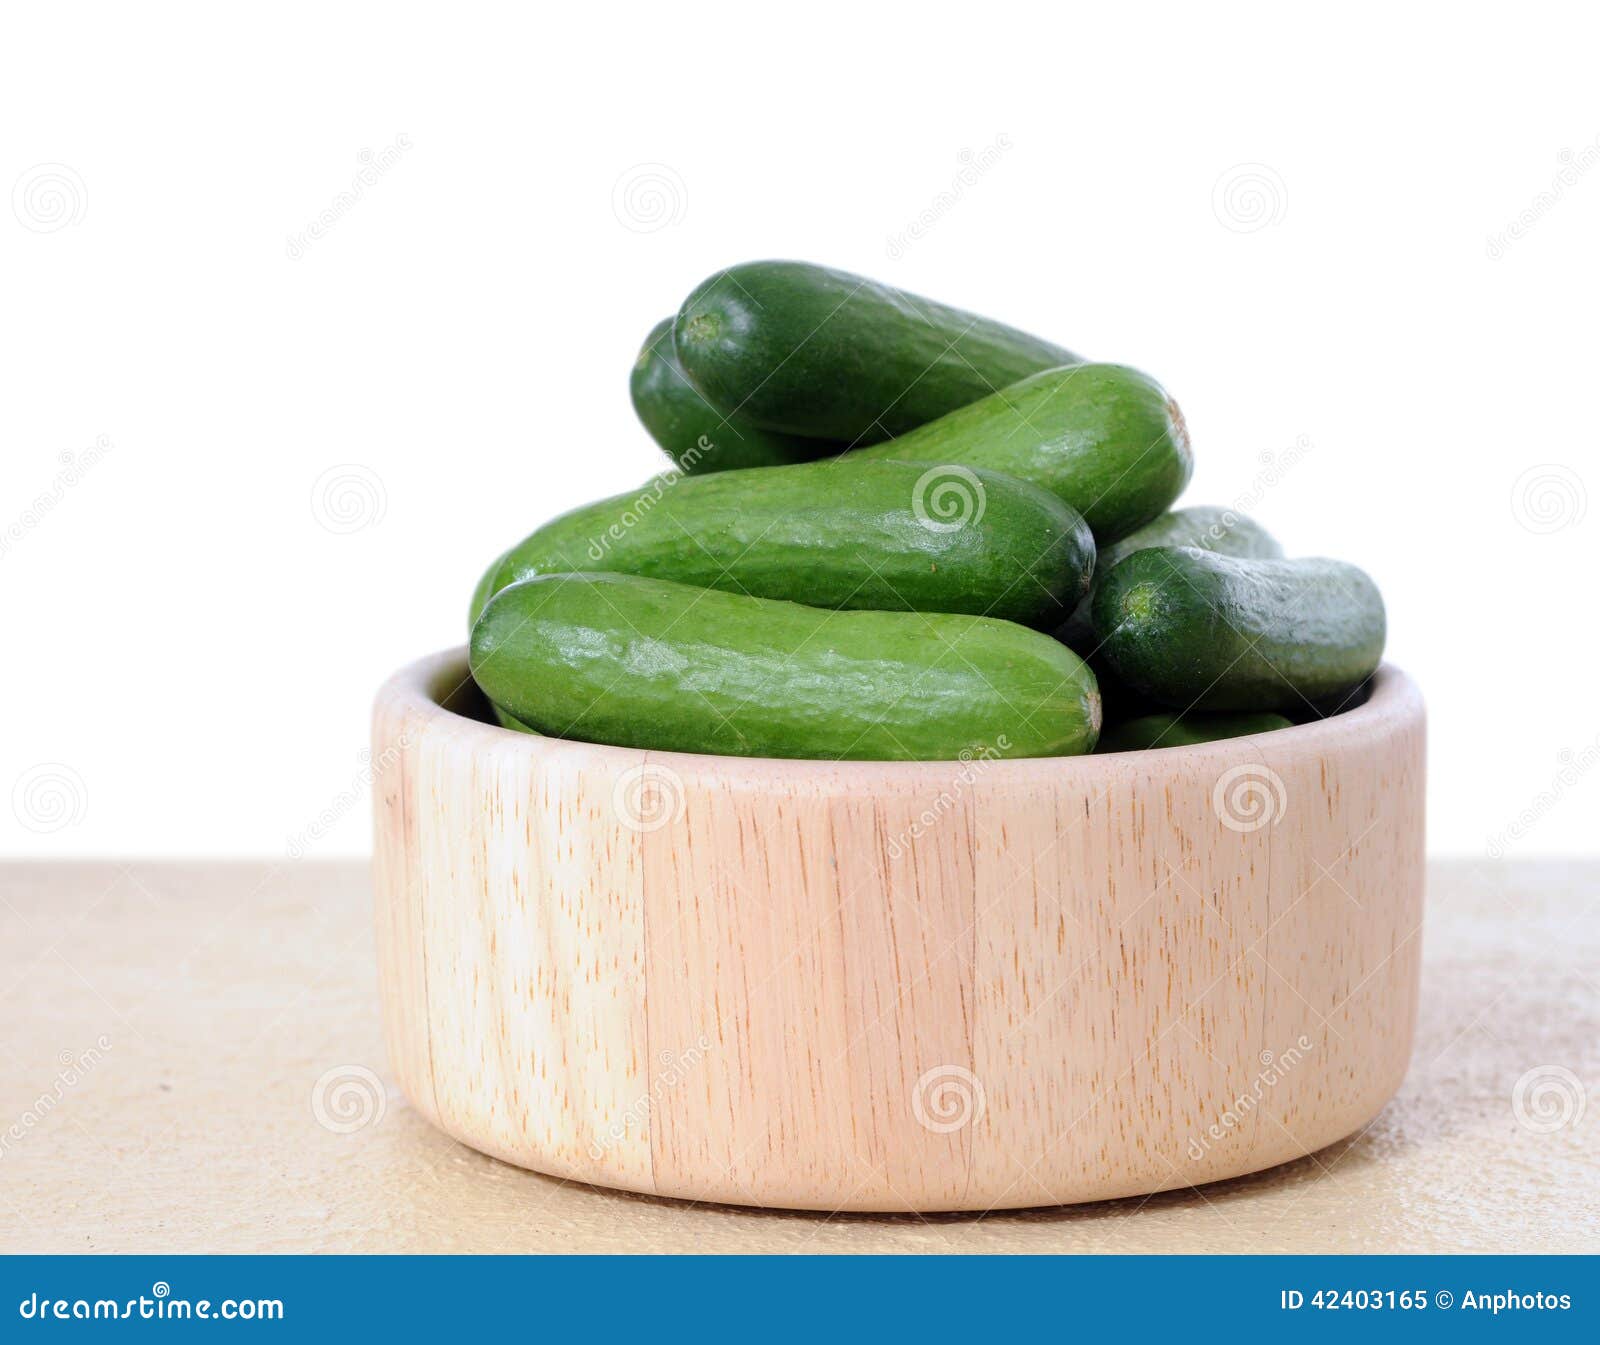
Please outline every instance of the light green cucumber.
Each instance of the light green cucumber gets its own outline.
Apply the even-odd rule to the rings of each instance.
[[[475,587],[470,601],[468,625],[469,630],[496,589],[496,578],[500,567],[507,553],[501,552],[482,574]]]
[[[490,702],[490,708],[496,722],[502,727],[515,731],[529,733],[537,732],[533,728],[517,719],[499,706]]]
[[[647,749],[782,758],[911,760],[1072,755],[1092,751],[1101,719],[1094,677],[1076,655],[1046,634],[1002,621],[969,615],[827,610],[614,573],[554,574],[517,583],[493,597],[472,631],[471,673],[489,700],[519,721],[546,735]]]
[[[1157,383],[1137,370],[1114,364],[1085,364],[1040,372],[885,443],[854,451],[850,456],[959,464],[998,471],[1029,480],[1055,494],[1087,518],[1099,546],[1106,546],[1160,515],[1178,497],[1192,473],[1192,456],[1186,428],[1178,406]]]
[[[1096,553],[1084,519],[1050,493],[1019,479],[971,468],[845,458],[807,464],[723,472],[700,477],[659,479],[645,489],[573,510],[542,527],[507,553],[478,598],[535,575],[577,571],[613,571],[831,608],[960,612],[1041,625],[1053,624],[1086,593]]]

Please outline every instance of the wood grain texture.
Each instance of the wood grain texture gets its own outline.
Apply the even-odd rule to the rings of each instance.
[[[1222,1183],[1120,1200],[975,1215],[828,1215],[654,1199],[525,1171],[472,1151],[444,1134],[401,1098],[381,1039],[368,862],[307,856],[270,862],[22,862],[0,866],[7,933],[0,941],[0,1119],[21,1122],[54,1087],[64,1050],[78,1054],[107,1036],[112,1047],[18,1138],[0,1126],[0,1251],[35,1253],[658,1253],[996,1254],[1600,1253],[1600,984],[1600,922],[1594,918],[1600,859],[1473,859],[1430,864],[1423,982],[1414,1059],[1399,1092],[1369,1127],[1311,1156]],[[362,1068],[372,1071],[348,1124],[330,1128],[315,1104]],[[1531,1113],[1529,1086],[1556,1082],[1562,1069],[1582,1083],[1563,1111]]]
[[[377,927],[386,1034],[401,1087],[425,1116],[468,1145],[542,1172],[654,1194],[747,1204],[833,1210],[952,1210],[1059,1204],[1191,1186],[1294,1159],[1355,1131],[1378,1112],[1405,1075],[1416,1012],[1422,894],[1424,736],[1421,697],[1398,670],[1381,669],[1368,703],[1337,718],[1268,735],[1152,752],[1069,759],[935,763],[793,762],[651,753],[514,734],[477,720],[460,650],[408,667],[381,690],[375,710]]]

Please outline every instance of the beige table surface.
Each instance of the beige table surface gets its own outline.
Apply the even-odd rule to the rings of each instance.
[[[1399,1096],[1363,1134],[1291,1165],[1209,1188],[1090,1206],[974,1217],[838,1217],[688,1205],[563,1184],[480,1156],[430,1129],[389,1084],[377,1009],[367,870],[363,864],[283,861],[277,864],[16,864],[0,867],[0,1251],[211,1251],[628,1251],[995,1252],[1600,1251],[1600,930],[1600,863],[1448,863],[1431,869],[1421,1021],[1412,1070]]]

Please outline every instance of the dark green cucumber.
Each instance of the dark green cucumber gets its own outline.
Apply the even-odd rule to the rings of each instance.
[[[1281,545],[1260,525],[1234,510],[1211,506],[1193,506],[1165,513],[1117,541],[1099,549],[1095,572],[1102,576],[1132,552],[1158,546],[1194,546],[1226,555],[1242,557],[1279,558],[1283,555]],[[1092,591],[1054,634],[1087,658],[1095,648],[1090,611]]]
[[[1378,666],[1386,636],[1382,598],[1369,576],[1354,566],[1328,559],[1262,559],[1226,557],[1198,548],[1149,548],[1128,556],[1097,580],[1091,609],[1100,652],[1120,680],[1157,703],[1185,710],[1301,710],[1352,694]]]
[[[1191,506],[1167,512],[1106,547],[1100,553],[1100,567],[1107,572],[1126,556],[1151,547],[1196,547],[1223,555],[1245,558],[1277,559],[1283,556],[1282,547],[1263,526],[1233,509],[1214,506]]]
[[[714,273],[688,296],[674,322],[676,353],[691,381],[716,406],[770,430],[855,444],[874,442],[900,434],[1039,370],[1079,362],[1072,352],[1009,327],[848,273],[794,261],[757,261]]]
[[[1093,539],[1081,516],[1046,491],[1013,477],[961,467],[841,459],[658,481],[649,488],[579,508],[548,523],[506,554],[490,587],[494,592],[534,575],[578,571],[613,571],[831,608],[960,612],[1051,625],[1085,593],[1095,561]]]
[[[649,749],[784,758],[907,760],[1072,755],[1091,751],[1100,725],[1099,696],[1087,665],[1049,636],[1011,623],[967,615],[825,610],[617,573],[540,576],[509,587],[493,597],[473,630],[469,656],[473,676],[489,700],[523,723],[551,736]]]
[[[1180,715],[1174,712],[1164,712],[1107,724],[1096,747],[1097,753],[1122,752],[1191,745],[1268,732],[1293,726],[1289,719],[1275,713],[1201,714]]]
[[[856,451],[855,456],[960,464],[1004,472],[1031,481],[1051,491],[1084,515],[1102,547],[1120,538],[1166,511],[1188,482],[1193,466],[1188,435],[1178,406],[1153,379],[1131,368],[1108,364],[1085,364],[1036,374],[886,443]]]
[[[677,359],[672,334],[673,318],[666,318],[652,329],[639,353],[630,376],[630,393],[637,416],[670,459],[686,474],[802,462],[841,451],[844,445],[763,430],[738,413],[724,416],[687,380]]]

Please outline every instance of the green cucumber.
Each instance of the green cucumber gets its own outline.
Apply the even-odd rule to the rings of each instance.
[[[1101,722],[1099,698],[1092,674],[1076,655],[1043,633],[998,620],[967,615],[825,610],[618,573],[544,575],[504,589],[490,601],[472,632],[469,666],[488,699],[526,725],[552,736],[647,749],[786,758],[906,760],[1072,755],[1091,751]]]
[[[1234,510],[1210,506],[1193,506],[1165,513],[1117,541],[1099,549],[1095,571],[1102,576],[1132,552],[1158,546],[1194,546],[1226,555],[1242,557],[1277,558],[1283,555],[1281,546],[1262,526]],[[1079,603],[1070,618],[1055,632],[1056,637],[1087,658],[1095,647],[1090,612],[1092,593]]]
[[[580,571],[614,571],[821,607],[958,612],[1035,624],[1053,624],[1086,593],[1095,560],[1093,539],[1081,516],[1043,489],[1004,475],[962,467],[837,459],[822,462],[660,479],[649,488],[582,507],[549,522],[506,554],[492,582],[493,592],[539,574]]]
[[[636,414],[650,434],[681,471],[688,474],[807,461],[840,451],[845,445],[767,431],[756,426],[740,414],[723,415],[687,380],[677,359],[672,334],[673,318],[666,318],[652,329],[636,359],[630,378],[630,393]]]
[[[1196,547],[1223,555],[1245,558],[1277,559],[1283,556],[1282,547],[1263,526],[1233,509],[1214,506],[1191,506],[1167,512],[1101,550],[1099,565],[1107,572],[1126,556],[1151,547]]]
[[[794,261],[757,261],[721,270],[700,284],[685,300],[674,324],[676,352],[689,379],[716,406],[770,430],[849,443],[871,443],[903,433],[1040,370],[1080,361],[1072,352],[1009,327],[848,273]]]
[[[855,451],[852,456],[960,464],[999,471],[1035,482],[1077,509],[1087,519],[1099,545],[1107,545],[1160,515],[1178,497],[1192,473],[1192,456],[1186,428],[1177,405],[1154,380],[1136,370],[1113,364],[1086,364],[1040,372],[886,443]]]
[[[504,728],[519,732],[532,733],[538,732],[510,714],[501,707],[491,702],[490,707],[493,716],[497,724]]]
[[[1122,752],[1191,745],[1268,732],[1293,726],[1289,719],[1275,713],[1201,714],[1180,715],[1174,712],[1163,712],[1107,724],[1096,748],[1097,753]]]
[[[1385,638],[1385,609],[1375,584],[1361,569],[1335,560],[1234,558],[1197,548],[1140,549],[1097,580],[1091,610],[1100,652],[1120,680],[1157,703],[1185,710],[1303,710],[1310,702],[1324,705],[1354,693],[1379,665]]]
[[[496,590],[495,582],[500,566],[508,553],[501,552],[483,573],[476,585],[470,601],[468,627],[473,624],[490,598]]]

